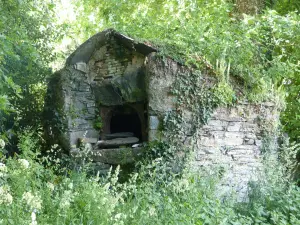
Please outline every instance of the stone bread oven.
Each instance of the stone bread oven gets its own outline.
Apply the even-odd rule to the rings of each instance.
[[[100,134],[100,140],[114,139],[114,137],[121,138],[134,137],[138,138],[140,142],[146,142],[147,140],[146,124],[145,105],[141,103],[141,104],[135,103],[137,104],[128,104],[111,107],[107,107],[103,106],[100,110],[100,115],[103,121],[103,125]]]
[[[46,117],[46,126],[48,139],[59,143],[66,151],[78,146],[79,142],[87,142],[94,146],[97,142],[98,149],[102,150],[100,154],[104,157],[106,149],[110,149],[110,153],[119,151],[123,148],[124,151],[133,145],[136,147],[141,143],[149,140],[148,133],[148,106],[147,83],[145,66],[146,56],[152,52],[156,52],[156,49],[146,44],[136,43],[131,39],[123,35],[112,30],[106,30],[94,36],[83,44],[67,59],[66,66],[52,76],[49,82],[45,113]],[[125,162],[106,159],[98,159],[108,163],[125,163],[133,159],[129,157]]]
[[[171,91],[180,75],[192,76],[193,69],[184,66],[170,58],[157,57],[157,49],[147,44],[137,42],[113,30],[105,30],[92,37],[84,43],[67,59],[65,67],[54,74],[49,80],[45,111],[45,132],[50,143],[57,143],[68,152],[78,146],[79,140],[89,143],[92,151],[101,153],[94,157],[95,161],[107,164],[124,164],[133,162],[142,149],[138,146],[144,142],[164,139],[161,129],[164,119],[172,112],[181,112],[184,122],[182,126],[182,144],[193,148],[195,157],[194,166],[199,167],[214,164],[227,166],[231,170],[228,180],[237,179],[239,183],[246,183],[260,165],[260,158],[264,131],[278,122],[278,111],[273,103],[252,104],[245,102],[238,102],[232,107],[218,107],[212,112],[207,124],[196,126],[195,117],[184,104],[178,105],[178,98]],[[210,87],[216,79],[209,75],[209,69],[203,69],[201,77],[195,83]]]

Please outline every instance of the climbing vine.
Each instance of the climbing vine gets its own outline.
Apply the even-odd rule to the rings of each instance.
[[[163,120],[163,127],[162,131],[163,140],[153,145],[150,144],[148,149],[158,157],[163,157],[167,156],[166,159],[172,169],[177,171],[178,167],[182,169],[189,165],[189,161],[191,158],[193,151],[190,146],[190,142],[194,142],[197,138],[197,129],[205,124],[210,118],[213,112],[218,106],[225,105],[233,105],[236,98],[235,92],[229,83],[229,74],[230,66],[226,65],[224,63],[219,65],[219,73],[215,73],[209,76],[206,74],[210,71],[201,72],[199,69],[188,69],[184,66],[180,66],[179,72],[177,72],[174,84],[172,85],[171,94],[176,97],[176,104],[175,109],[166,113]],[[221,67],[225,68],[221,72]],[[160,153],[164,151],[166,155]],[[156,149],[162,149],[159,151]]]

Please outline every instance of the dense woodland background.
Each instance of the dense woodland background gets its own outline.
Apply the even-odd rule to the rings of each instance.
[[[0,224],[216,224],[300,224],[300,195],[296,183],[299,178],[300,141],[300,2],[296,0],[132,0],[125,1],[115,0],[63,0],[59,1],[43,0],[0,0],[0,163]],[[67,56],[80,44],[94,34],[108,28],[113,28],[137,40],[144,41],[160,48],[162,56],[170,56],[187,65],[192,65],[199,69],[204,65],[210,65],[217,74],[227,68],[230,75],[240,81],[243,86],[242,95],[235,95],[224,99],[223,104],[232,104],[236,101],[246,99],[251,102],[272,101],[282,110],[278,133],[280,145],[276,159],[266,158],[267,178],[259,184],[253,185],[248,203],[237,203],[232,200],[215,198],[212,191],[215,180],[196,177],[192,174],[179,176],[168,174],[164,162],[156,159],[140,164],[138,172],[133,174],[127,183],[117,183],[118,169],[106,178],[90,177],[85,169],[72,170],[60,165],[68,163],[56,156],[59,146],[52,146],[47,155],[41,156],[44,144],[42,128],[44,103],[48,77],[56,70],[62,67]],[[230,87],[225,85],[223,91],[231,94]],[[14,158],[7,158],[8,154]]]

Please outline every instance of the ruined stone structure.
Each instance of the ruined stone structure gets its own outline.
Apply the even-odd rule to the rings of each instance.
[[[148,44],[140,43],[112,30],[106,30],[97,34],[84,43],[67,59],[65,67],[52,76],[49,82],[45,113],[50,122],[46,126],[49,139],[72,151],[78,145],[79,140],[90,143],[92,151],[100,153],[94,157],[94,160],[106,164],[123,164],[132,162],[140,152],[139,143],[163,139],[161,132],[162,121],[169,112],[182,110],[185,120],[183,128],[184,144],[193,148],[195,155],[194,165],[201,166],[212,164],[227,165],[230,170],[230,179],[236,178],[245,182],[249,180],[252,173],[259,165],[262,142],[262,132],[278,120],[278,114],[273,103],[250,104],[246,102],[240,102],[232,107],[222,107],[216,108],[207,124],[194,128],[193,114],[182,106],[178,109],[176,96],[170,93],[179,73],[189,75],[192,69],[183,66],[170,58],[162,58],[156,57],[158,50]],[[212,85],[215,79],[208,75],[208,71],[205,68],[202,72],[203,78],[198,82],[203,82],[203,85]],[[192,128],[196,136],[191,134]]]

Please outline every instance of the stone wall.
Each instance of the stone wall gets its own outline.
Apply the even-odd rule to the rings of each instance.
[[[77,145],[78,137],[88,136],[92,137],[99,133],[93,129],[93,122],[95,118],[95,99],[89,84],[84,73],[69,66],[56,73],[49,83],[48,88],[48,92],[46,100],[46,105],[51,109],[47,109],[46,119],[50,121],[47,127],[47,131],[48,135],[53,135],[53,142],[59,143],[63,148],[67,150],[73,145]]]
[[[142,125],[142,141],[164,140],[167,135],[163,134],[163,122],[167,115],[180,112],[183,118],[177,142],[181,142],[181,145],[192,148],[194,152],[193,166],[198,169],[211,165],[216,165],[230,171],[224,175],[224,185],[233,186],[240,191],[244,191],[246,184],[260,167],[260,160],[264,133],[272,134],[275,129],[278,119],[278,112],[274,104],[270,103],[252,104],[245,102],[238,102],[234,106],[215,108],[206,124],[199,125],[195,119],[200,115],[191,111],[189,99],[178,104],[179,95],[175,96],[172,91],[180,74],[189,78],[192,74],[193,69],[182,66],[170,58],[157,57],[156,50],[144,44],[138,44],[120,34],[107,31],[96,35],[81,46],[68,58],[65,68],[55,74],[49,83],[46,101],[46,115],[50,122],[46,123],[46,133],[66,149],[77,144],[79,138],[92,138],[97,141],[101,132],[93,127],[97,116],[102,116],[104,132],[110,133],[110,119],[116,107],[125,106],[130,107],[136,111]],[[209,74],[209,70],[203,69],[201,74],[191,85],[208,87],[206,91],[210,92],[217,79]],[[114,159],[111,151],[105,149],[110,158]],[[118,152],[124,150],[114,149]],[[60,129],[63,125],[66,129]]]
[[[97,45],[97,49],[90,49],[90,58],[86,57],[87,53],[80,58],[75,54],[70,56],[65,67],[54,75],[51,79],[48,86],[48,96],[46,100],[46,105],[52,108],[48,114],[47,119],[52,116],[53,122],[48,123],[48,127],[52,124],[58,123],[55,118],[57,114],[65,128],[64,133],[56,131],[57,135],[61,140],[59,141],[62,146],[67,149],[78,144],[78,139],[85,137],[98,139],[100,131],[94,128],[95,119],[101,115],[101,109],[131,103],[144,103],[146,98],[144,66],[145,56],[137,52],[124,47],[119,41],[112,36],[107,35],[106,39]],[[80,50],[86,52],[86,47]],[[54,106],[53,102],[60,102]]]
[[[128,49],[120,44],[114,39],[112,38],[103,46],[94,53],[88,63],[88,77],[94,90],[96,96],[96,100],[99,104],[108,106],[111,105],[120,105],[129,102],[134,102],[143,101],[145,97],[145,90],[143,66],[144,66],[145,56],[137,52]]]
[[[78,62],[73,65],[74,68],[84,73],[85,75],[84,81],[89,83],[91,86],[97,102],[100,105],[110,106],[111,105],[120,105],[129,102],[143,101],[145,97],[145,89],[143,68],[145,59],[145,56],[137,52],[130,50],[123,46],[115,39],[111,37],[97,49],[96,48],[87,62]]]
[[[180,125],[183,127],[182,131],[182,141],[184,145],[194,148],[194,158],[193,165],[195,169],[200,169],[203,167],[214,166],[221,167],[228,171],[224,176],[224,185],[233,187],[241,193],[246,191],[247,185],[261,165],[260,157],[262,148],[263,136],[267,133],[272,134],[276,128],[276,125],[279,119],[279,114],[274,104],[272,103],[251,104],[246,102],[239,102],[231,107],[218,107],[212,112],[211,117],[206,124],[195,128],[192,135],[191,129],[195,124],[193,113],[183,106],[178,106],[176,96],[172,95],[171,91],[175,85],[176,77],[180,73],[185,73],[188,77],[191,71],[170,59],[158,60],[154,53],[153,55],[148,57],[147,69],[149,106],[149,140],[160,140],[164,139],[160,128],[163,123],[164,118],[171,112],[183,112],[184,122]],[[212,86],[214,82],[203,70],[202,76],[203,78],[199,80],[203,85]],[[276,136],[274,140],[276,143]]]
[[[91,81],[95,81],[96,83],[101,84],[101,81],[118,76],[135,73],[138,68],[142,67],[145,59],[145,56],[136,52],[131,51],[118,43],[116,40],[112,39],[109,42],[95,51],[88,63],[89,73],[89,77]]]
[[[239,103],[233,107],[220,107],[215,110],[207,124],[198,129],[195,145],[195,160],[194,165],[199,168],[214,165],[229,171],[225,174],[224,185],[229,187],[233,187],[240,193],[246,192],[248,181],[257,179],[257,173],[261,167],[261,157],[264,134],[275,132],[269,129],[276,129],[276,125],[279,118],[279,114],[274,104],[270,103],[255,104],[243,103]],[[276,142],[276,136],[273,141]]]
[[[178,70],[181,69],[175,61],[169,60],[167,64],[160,60],[156,60],[155,53],[151,54],[153,55],[149,55],[147,64],[146,65],[146,72],[148,100],[149,129],[148,130],[148,140],[152,141],[160,137],[160,129],[163,119],[167,112],[173,111],[176,107],[176,97],[170,94],[171,88],[175,81]]]

